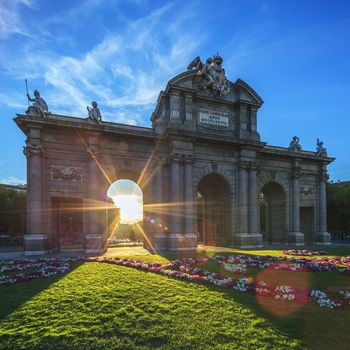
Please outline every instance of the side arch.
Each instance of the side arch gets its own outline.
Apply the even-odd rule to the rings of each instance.
[[[199,241],[204,244],[213,245],[228,245],[231,243],[232,223],[231,216],[232,218],[232,199],[229,181],[223,176],[217,172],[211,172],[205,175],[200,179],[196,188],[197,190],[197,224],[199,235]]]
[[[260,191],[260,228],[265,237],[264,237],[267,242],[271,244],[280,243],[288,243],[287,209],[287,195],[282,185],[275,181],[270,181],[263,186]]]

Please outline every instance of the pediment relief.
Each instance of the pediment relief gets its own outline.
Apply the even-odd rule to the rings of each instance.
[[[255,91],[255,90],[242,80],[238,79],[235,83],[229,82],[230,88],[230,92],[223,96],[215,95],[212,94],[211,90],[201,88],[202,80],[201,76],[194,71],[188,71],[183,73],[182,73],[170,80],[167,86],[165,94],[167,94],[170,88],[173,87],[183,89],[196,95],[219,100],[220,101],[228,101],[233,102],[242,101],[259,106],[261,106],[264,102],[261,98]]]

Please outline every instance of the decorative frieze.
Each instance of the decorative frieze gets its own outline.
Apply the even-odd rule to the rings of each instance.
[[[300,195],[305,196],[310,196],[314,195],[315,191],[313,186],[307,185],[301,185],[299,191]]]
[[[79,167],[65,166],[60,166],[54,165],[52,166],[51,167],[51,179],[54,180],[77,181],[81,182],[83,178],[83,168]]]

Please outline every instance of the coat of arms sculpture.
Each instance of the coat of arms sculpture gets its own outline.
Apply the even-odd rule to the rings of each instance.
[[[215,95],[223,96],[227,95],[230,91],[230,84],[225,75],[225,71],[222,67],[223,58],[218,54],[216,54],[206,60],[206,64],[202,62],[198,55],[187,67],[188,70],[197,69],[198,71],[197,73],[203,77],[201,84],[201,88],[204,90],[208,89]]]

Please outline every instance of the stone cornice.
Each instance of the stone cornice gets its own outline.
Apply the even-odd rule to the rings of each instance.
[[[133,126],[103,121],[101,125],[90,121],[85,118],[72,117],[53,114],[50,114],[46,119],[42,118],[17,114],[16,118],[14,120],[24,133],[27,134],[30,128],[46,127],[55,128],[71,128],[83,130],[89,132],[93,132],[107,134],[118,134],[141,137],[151,139],[156,139],[160,137],[154,132],[152,128]]]
[[[309,160],[313,160],[318,162],[322,162],[326,164],[328,164],[335,160],[337,158],[332,157],[328,157],[320,158],[317,154],[316,152],[308,151],[301,151],[296,153],[290,152],[290,150],[286,147],[269,146],[265,146],[259,150],[260,153],[268,155],[277,156],[290,159],[293,158],[297,158],[297,160],[305,159]]]

